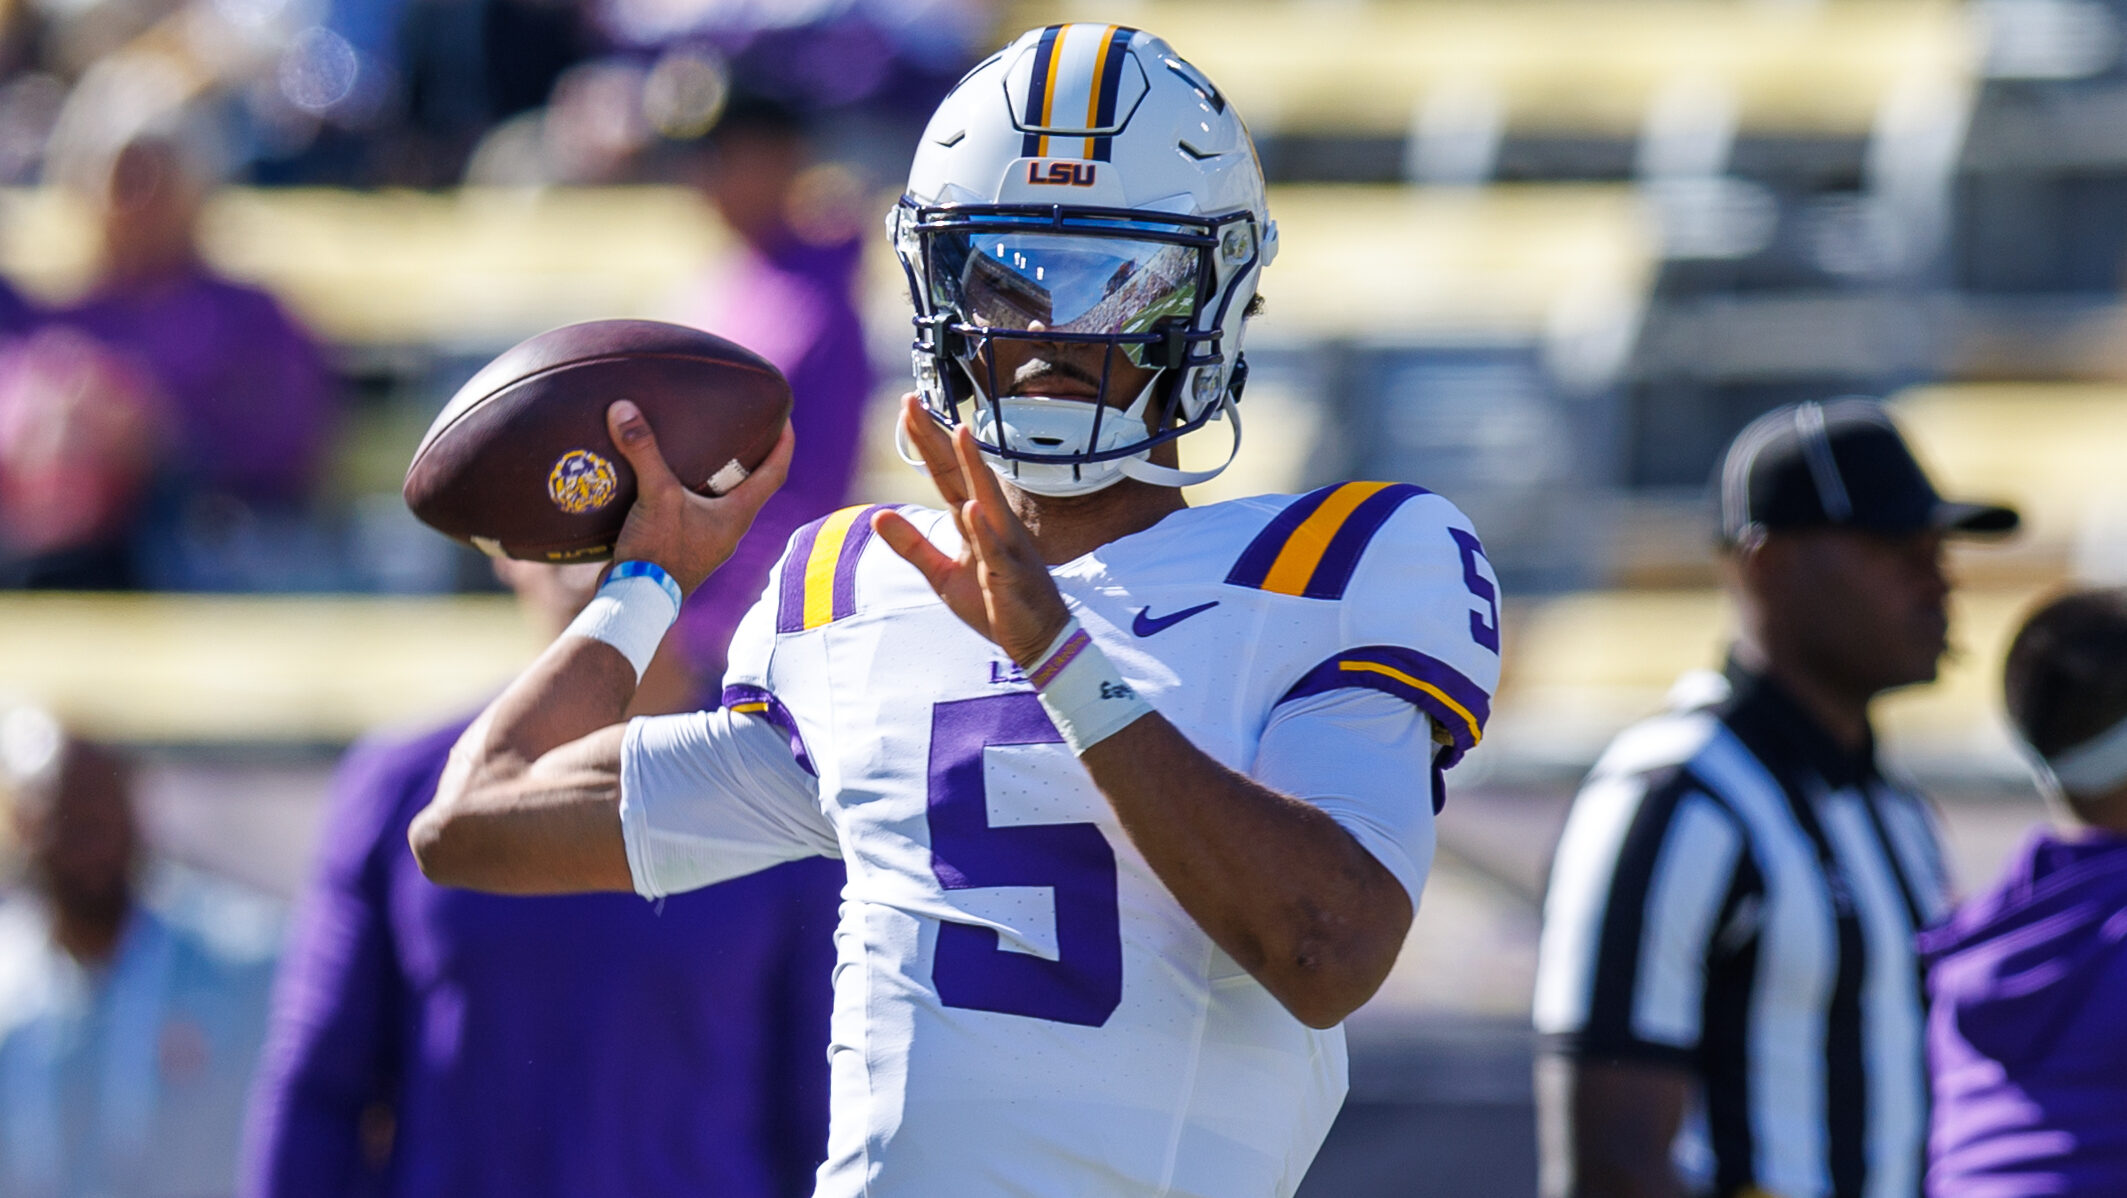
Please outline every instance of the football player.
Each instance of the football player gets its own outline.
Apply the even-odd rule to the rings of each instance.
[[[1432,855],[1441,773],[1479,741],[1498,667],[1497,581],[1467,520],[1446,500],[1410,484],[1354,483],[1192,509],[1179,488],[1215,474],[1178,469],[1174,440],[1219,423],[1238,447],[1242,330],[1277,242],[1253,145],[1227,98],[1156,37],[1125,27],[1073,23],[1029,32],[964,78],[931,120],[889,228],[916,306],[915,376],[897,431],[936,483],[943,509],[847,508],[799,531],[735,639],[722,710],[618,724],[620,711],[681,596],[724,560],[790,458],[788,439],[754,476],[721,500],[691,495],[671,476],[638,409],[616,402],[608,421],[642,483],[600,600],[468,730],[412,842],[432,878],[495,890],[631,889],[650,899],[807,854],[839,855],[848,867],[834,980],[832,1125],[818,1196],[1291,1195],[1330,1125],[1347,1083],[1340,1021],[1379,987],[1404,940]]]

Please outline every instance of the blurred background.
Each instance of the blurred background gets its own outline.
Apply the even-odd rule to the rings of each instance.
[[[1887,397],[1944,491],[2019,504],[2023,536],[1956,552],[1956,654],[1940,684],[1881,706],[1889,753],[1940,799],[1964,884],[1983,882],[2041,812],[1999,718],[1995,682],[2008,631],[2034,597],[2069,580],[2127,583],[2127,2],[2118,0],[1175,0],[0,0],[0,493],[0,704],[30,705],[137,756],[146,835],[158,855],[285,901],[304,884],[333,761],[355,736],[469,710],[540,644],[481,558],[415,524],[398,497],[410,451],[442,403],[485,359],[540,329],[623,314],[704,321],[749,301],[749,225],[762,207],[800,244],[863,246],[852,295],[871,378],[854,495],[923,501],[923,481],[894,460],[884,422],[907,371],[907,301],[879,228],[928,109],[969,65],[1020,29],[1061,19],[1119,21],[1156,31],[1220,83],[1257,136],[1284,245],[1249,337],[1248,448],[1199,501],[1355,477],[1420,481],[1470,512],[1505,583],[1505,676],[1485,746],[1457,771],[1426,906],[1390,987],[1353,1021],[1354,1097],[1303,1194],[1533,1194],[1526,1011],[1544,869],[1574,782],[1614,731],[1653,709],[1681,670],[1717,664],[1724,634],[1704,481],[1730,435],[1771,405],[1853,392]],[[763,111],[808,140],[771,196],[747,196],[718,126]]]

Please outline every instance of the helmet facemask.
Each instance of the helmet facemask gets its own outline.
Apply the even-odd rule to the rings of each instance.
[[[1076,495],[1098,490],[1127,475],[1163,485],[1186,485],[1218,472],[1187,473],[1149,463],[1150,451],[1232,411],[1246,373],[1237,355],[1229,370],[1222,334],[1240,280],[1253,281],[1259,243],[1253,215],[1245,211],[1213,217],[1173,216],[1155,212],[1026,205],[950,205],[922,207],[905,201],[889,218],[917,305],[914,357],[919,394],[932,417],[949,428],[967,420],[980,448],[1014,485],[1041,495]],[[1020,390],[999,366],[999,357],[1020,357],[1022,347],[1061,376],[1093,389],[1052,394]],[[1133,394],[1124,394],[1119,362],[1152,374]],[[1061,345],[1100,345],[1097,369],[1085,365],[1093,354],[1058,353]]]

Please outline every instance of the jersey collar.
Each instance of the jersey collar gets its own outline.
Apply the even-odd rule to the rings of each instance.
[[[1778,773],[1785,767],[1801,767],[1813,771],[1832,789],[1861,788],[1881,776],[1876,761],[1876,742],[1871,726],[1860,749],[1850,751],[1841,746],[1813,715],[1783,687],[1767,675],[1742,664],[1731,653],[1724,668],[1731,695],[1717,710],[1722,719]]]

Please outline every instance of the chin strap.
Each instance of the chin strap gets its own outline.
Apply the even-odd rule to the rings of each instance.
[[[1180,487],[1201,484],[1221,474],[1237,456],[1241,444],[1242,430],[1237,406],[1230,392],[1221,399],[1225,419],[1232,424],[1232,443],[1227,458],[1217,466],[1206,470],[1188,471],[1161,466],[1139,458],[1125,459],[1119,463],[1120,473],[1137,481],[1160,486]]]
[[[1157,465],[1142,458],[1124,459],[1115,464],[1119,474],[1144,483],[1177,488],[1201,484],[1216,477],[1229,467],[1238,454],[1242,439],[1241,421],[1233,393],[1229,391],[1220,399],[1224,417],[1232,426],[1232,440],[1227,458],[1217,466],[1206,470],[1188,471]],[[926,474],[929,470],[911,442],[905,425],[898,418],[894,423],[894,437],[896,453],[904,463]],[[1001,460],[986,452],[982,455],[992,467],[1009,480],[1013,480],[1012,473]],[[1149,383],[1138,402],[1142,403],[1151,391]]]
[[[893,423],[894,429],[894,441],[896,453],[904,463],[927,475],[928,467],[910,441],[906,423],[897,415]]]

